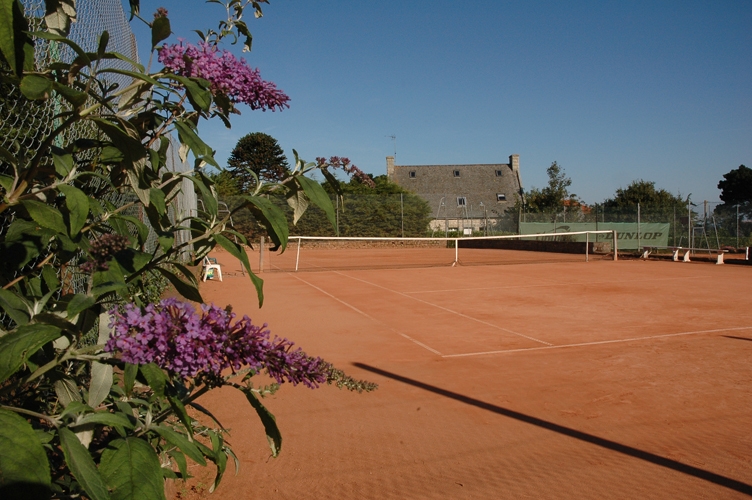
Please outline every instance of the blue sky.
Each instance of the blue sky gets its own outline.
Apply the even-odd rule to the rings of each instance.
[[[294,147],[304,159],[333,155],[346,156],[365,171],[377,175],[385,173],[385,157],[395,152],[391,134],[396,136],[397,164],[507,163],[510,154],[519,154],[524,188],[545,187],[547,167],[556,160],[573,180],[571,190],[589,203],[601,202],[638,178],[656,182],[656,186],[698,200],[718,201],[721,176],[742,164],[752,167],[752,1],[610,1],[530,2],[417,0],[403,2],[270,0],[261,19],[247,18],[254,37],[253,50],[243,56],[291,97],[291,108],[281,112],[252,112],[245,107],[229,131],[220,123],[203,123],[200,130],[223,165],[240,136],[260,130],[276,138],[291,160]],[[215,28],[225,9],[199,0],[141,0],[145,18],[160,6],[167,7],[175,34],[195,42],[194,29]],[[134,22],[143,60],[147,60],[149,34]],[[239,56],[241,49],[229,46]]]

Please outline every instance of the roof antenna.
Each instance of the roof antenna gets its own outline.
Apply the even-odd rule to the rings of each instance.
[[[394,156],[396,159],[396,135],[388,135],[384,137],[392,138],[394,149]]]

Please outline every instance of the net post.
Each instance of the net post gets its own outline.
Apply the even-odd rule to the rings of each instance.
[[[458,263],[458,238],[455,238],[455,260],[454,265],[455,267]]]
[[[262,273],[264,269],[264,259],[265,241],[265,237],[261,235],[260,239],[260,243],[259,250],[260,248],[259,257],[259,273]]]
[[[617,231],[613,229],[612,234],[613,241],[614,259],[612,260],[617,261],[618,259],[618,247],[617,242],[618,238]]]
[[[298,240],[298,246],[296,256],[296,262],[295,269],[296,273],[298,271],[299,261],[300,250],[302,238],[299,237]]]
[[[586,232],[586,262],[589,262],[589,232]]]

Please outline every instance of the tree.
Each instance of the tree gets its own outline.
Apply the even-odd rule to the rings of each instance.
[[[719,182],[717,187],[722,191],[720,197],[726,207],[729,208],[736,205],[740,205],[740,211],[747,213],[752,212],[752,169],[748,168],[744,165],[740,165],[737,169],[732,170],[723,176],[724,179]]]
[[[223,170],[209,175],[209,177],[213,183],[219,198],[223,198],[235,196],[239,196],[241,193],[236,180],[228,170]]]
[[[605,207],[614,208],[619,208],[634,207],[639,203],[640,205],[654,207],[682,205],[686,203],[680,195],[674,195],[664,189],[656,189],[655,182],[640,179],[634,181],[626,188],[618,188],[613,198],[606,199],[603,203]]]
[[[640,218],[642,222],[667,222],[675,220],[678,213],[682,218],[683,224],[687,224],[686,212],[686,201],[679,194],[674,195],[664,189],[656,189],[655,182],[640,179],[634,181],[626,188],[617,189],[613,198],[606,199],[603,203],[603,208],[607,213],[606,218],[613,222],[626,221],[630,222],[636,220],[638,204],[640,209]],[[678,230],[675,226],[674,231]]]
[[[547,170],[547,174],[549,178],[548,185],[540,191],[534,187],[525,194],[525,203],[529,211],[534,212],[550,212],[557,213],[562,211],[569,205],[579,204],[576,194],[570,193],[568,189],[572,182],[570,178],[566,175],[564,170],[555,160]]]
[[[249,133],[240,139],[233,150],[228,161],[230,177],[234,178],[241,193],[252,192],[258,182],[250,172],[255,173],[259,180],[270,182],[279,182],[290,176],[290,169],[286,158],[276,139],[262,132]]]
[[[430,222],[430,206],[424,199],[415,194],[388,180],[386,175],[369,178],[370,184],[354,176],[347,184],[341,184],[339,193],[326,184],[325,188],[337,209],[337,227],[331,227],[323,211],[312,206],[304,219],[297,223],[296,234],[310,236],[335,236],[338,228],[340,236],[393,237],[406,236],[425,236]],[[293,218],[291,211],[287,219]]]

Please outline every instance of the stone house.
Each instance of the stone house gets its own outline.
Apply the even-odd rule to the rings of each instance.
[[[431,165],[395,165],[393,156],[386,156],[388,179],[424,198],[430,204],[434,219],[433,228],[467,229],[471,228],[477,230],[486,227],[489,219],[494,219],[504,214],[507,209],[514,206],[517,199],[522,197],[523,190],[519,168],[519,155],[515,154],[509,157],[509,163],[505,164]]]

